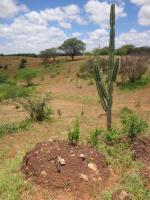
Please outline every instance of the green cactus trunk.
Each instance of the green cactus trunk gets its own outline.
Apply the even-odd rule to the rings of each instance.
[[[107,129],[109,129],[111,128],[112,120],[112,115],[111,110],[112,112],[113,94],[113,83],[116,79],[117,73],[118,73],[119,63],[119,59],[116,59],[116,62],[114,57],[115,49],[115,5],[113,4],[111,5],[110,20],[110,33],[109,52],[109,60],[107,74],[107,87],[105,87],[104,79],[104,75],[100,69],[99,69],[97,61],[95,59],[95,71],[94,75],[96,83],[97,89],[100,99],[102,106],[104,110],[107,114]]]

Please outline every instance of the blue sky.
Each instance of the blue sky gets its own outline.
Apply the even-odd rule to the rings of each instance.
[[[150,0],[73,0],[7,0],[0,0],[0,53],[22,53],[33,52],[37,53],[42,50],[47,48],[59,46],[63,41],[71,37],[76,37],[83,40],[86,44],[87,50],[91,50],[99,46],[103,47],[108,45],[109,37],[109,15],[111,3],[116,3],[116,48],[126,44],[133,44],[137,46],[150,46]]]

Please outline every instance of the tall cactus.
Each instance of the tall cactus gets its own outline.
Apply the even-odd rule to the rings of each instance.
[[[107,114],[107,129],[109,129],[111,128],[112,118],[112,112],[111,114],[113,99],[113,95],[112,97],[113,89],[113,83],[116,79],[117,73],[118,73],[119,63],[119,59],[114,60],[116,59],[114,58],[115,46],[115,5],[113,4],[111,5],[110,20],[110,33],[109,52],[109,59],[107,73],[107,85],[105,85],[104,79],[104,75],[102,71],[98,66],[97,60],[95,60],[94,65],[94,76],[96,83],[98,94],[100,98],[100,101],[104,110]]]

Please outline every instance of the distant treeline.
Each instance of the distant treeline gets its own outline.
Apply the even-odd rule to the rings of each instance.
[[[150,47],[145,46],[139,47],[135,47],[134,45],[130,45],[130,44],[128,45],[124,45],[121,47],[115,50],[115,54],[118,55],[147,55],[149,54],[150,56]],[[89,55],[87,54],[102,55],[108,55],[109,53],[109,48],[107,47],[103,47],[105,48],[98,48],[94,49],[92,52],[88,52],[84,53],[86,54]]]
[[[0,54],[0,56],[14,56],[27,57],[38,57],[38,55],[33,53],[26,53],[12,54],[2,54],[4,53]]]

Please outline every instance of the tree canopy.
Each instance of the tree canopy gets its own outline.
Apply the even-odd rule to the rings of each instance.
[[[76,38],[72,38],[65,40],[63,44],[58,48],[66,53],[64,54],[71,56],[72,60],[74,60],[74,56],[79,55],[84,51],[86,46],[84,42],[80,40],[79,40]]]

